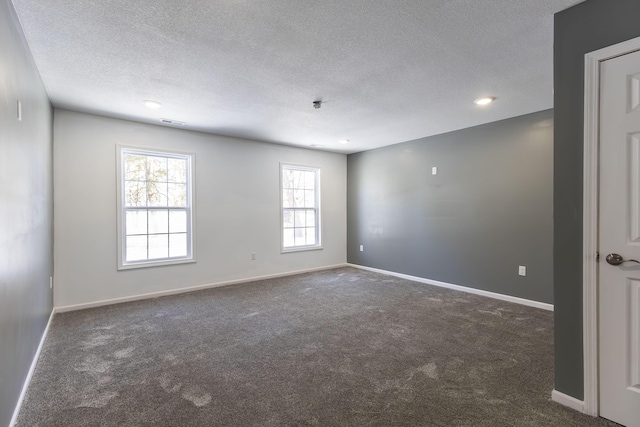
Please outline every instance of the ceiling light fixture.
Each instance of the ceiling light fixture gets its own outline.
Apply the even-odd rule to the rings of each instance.
[[[351,141],[347,139],[341,139],[340,141],[339,139],[339,143],[344,145],[349,143]]]
[[[145,100],[143,102],[145,106],[151,109],[157,109],[162,107],[162,104],[159,102],[151,100]]]
[[[171,119],[162,118],[160,119],[161,123],[162,123],[170,125],[183,126],[187,123],[184,122]]]
[[[489,104],[495,100],[497,98],[493,97],[485,97],[481,98],[478,98],[474,100],[474,103],[477,105],[485,105]]]

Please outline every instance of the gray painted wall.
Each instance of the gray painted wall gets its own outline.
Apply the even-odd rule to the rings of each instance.
[[[582,297],[582,195],[584,79],[584,54],[640,36],[640,26],[637,21],[640,16],[640,0],[589,0],[555,15],[554,60],[555,111],[554,184],[554,242],[555,358],[555,389],[581,400],[583,396]]]
[[[552,274],[552,110],[540,112],[441,135],[421,139],[348,156],[348,262],[523,298],[549,303],[553,303]],[[527,266],[527,277],[518,276],[518,265]],[[433,166],[438,168],[437,176],[430,175]],[[365,251],[358,251],[362,243]]]
[[[7,426],[10,421],[30,366],[44,331],[52,306],[49,278],[52,274],[52,110],[10,1],[2,0],[0,4],[0,426]],[[22,101],[23,121],[17,121],[17,99]]]

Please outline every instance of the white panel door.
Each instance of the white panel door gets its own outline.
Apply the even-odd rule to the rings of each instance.
[[[640,264],[632,260],[640,260],[640,52],[635,52],[602,62],[600,70],[600,202],[599,245],[601,257],[599,268],[599,307],[600,415],[629,427],[640,427]]]

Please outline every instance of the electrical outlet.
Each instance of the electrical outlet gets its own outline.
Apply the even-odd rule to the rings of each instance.
[[[256,254],[255,252],[251,252],[251,259],[252,261],[256,260]]]
[[[432,175],[437,175],[437,167],[432,167]]]
[[[53,277],[50,277],[49,286],[50,284],[50,289],[52,289],[53,285]]]
[[[520,276],[526,276],[526,266],[519,266],[518,272]]]
[[[22,105],[20,100],[18,100],[17,103],[17,119],[20,121],[22,121]]]
[[[363,250],[363,245],[360,245],[359,251],[360,249],[361,253],[364,249]]]

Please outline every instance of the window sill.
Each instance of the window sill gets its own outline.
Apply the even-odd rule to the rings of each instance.
[[[322,250],[324,248],[321,246],[308,246],[304,247],[300,247],[281,249],[281,254],[296,252],[301,252],[318,250]]]
[[[188,259],[181,259],[162,261],[151,261],[136,263],[130,263],[118,266],[118,270],[129,270],[134,269],[154,267],[158,267],[182,264],[191,263],[195,263],[196,261],[193,257]]]

